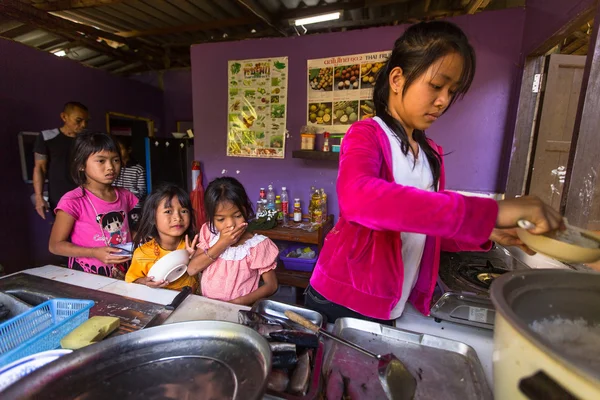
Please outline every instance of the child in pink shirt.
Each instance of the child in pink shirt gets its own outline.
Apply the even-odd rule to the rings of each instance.
[[[49,245],[51,253],[69,257],[69,268],[100,275],[123,279],[132,255],[122,255],[122,250],[115,246],[132,242],[128,222],[127,213],[131,211],[139,200],[127,189],[113,187],[112,183],[120,173],[121,161],[118,148],[112,137],[106,134],[89,132],[78,134],[74,147],[71,175],[79,187],[65,194],[60,200],[56,208],[56,219],[52,229]]]
[[[203,296],[242,305],[250,305],[260,299],[272,295],[277,289],[278,285],[275,271],[278,252],[277,246],[268,238],[262,235],[253,235],[246,231],[248,221],[253,215],[252,206],[243,186],[236,179],[229,177],[214,179],[208,186],[205,193],[205,208],[209,222],[203,225],[199,234],[197,249],[188,267],[187,273],[192,276],[202,272],[201,287]],[[265,283],[259,287],[261,277]]]

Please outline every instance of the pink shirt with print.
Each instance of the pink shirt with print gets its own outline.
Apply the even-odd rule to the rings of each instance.
[[[65,194],[59,201],[55,211],[64,211],[75,219],[70,238],[71,242],[78,246],[90,248],[95,247],[103,247],[109,245],[115,245],[132,241],[128,223],[127,215],[139,201],[129,190],[121,188],[115,188],[116,200],[111,202],[104,201],[89,191],[79,187]],[[69,268],[77,268],[89,273],[110,276],[112,265],[107,265],[94,258],[77,257],[69,259]]]
[[[202,272],[201,285],[202,295],[209,298],[224,301],[228,301],[249,294],[258,288],[261,275],[276,268],[277,264],[278,248],[270,239],[265,236],[256,234],[241,245],[228,247],[213,263]],[[206,223],[202,226],[199,236],[198,249],[207,249],[215,245],[219,238],[219,234],[213,234]]]

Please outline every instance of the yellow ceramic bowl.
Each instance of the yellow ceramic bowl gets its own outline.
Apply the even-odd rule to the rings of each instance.
[[[543,254],[560,261],[570,263],[591,263],[600,260],[600,236],[590,231],[581,231],[584,235],[598,242],[598,248],[584,247],[559,240],[559,239],[543,235],[535,235],[524,229],[517,229],[517,234],[521,241],[534,251]]]

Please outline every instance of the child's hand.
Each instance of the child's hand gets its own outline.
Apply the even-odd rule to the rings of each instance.
[[[166,287],[169,283],[169,282],[165,280],[160,280],[156,281],[155,282],[154,277],[146,277],[142,278],[139,278],[133,282],[145,285],[152,288],[162,288]]]
[[[198,242],[199,237],[197,233],[190,244],[189,239],[187,234],[185,237],[185,243],[186,249],[190,255],[191,256],[193,255],[196,250],[196,249]]]
[[[122,251],[121,249],[108,246],[102,247],[93,248],[91,252],[92,258],[96,258],[105,264],[119,264],[124,263],[131,259],[132,255],[121,256],[123,255],[116,255],[113,253],[118,253]]]
[[[219,241],[229,246],[236,244],[240,239],[245,232],[248,225],[247,223],[243,223],[235,227],[233,226],[223,229],[220,233]]]

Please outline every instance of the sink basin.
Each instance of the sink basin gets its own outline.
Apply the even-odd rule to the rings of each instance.
[[[42,303],[56,297],[46,293],[40,292],[27,289],[10,289],[1,291],[4,293],[12,296],[31,306],[36,306]]]
[[[163,305],[81,287],[60,282],[24,273],[20,273],[0,279],[0,291],[16,298],[32,306],[36,306],[52,298],[64,298],[93,300],[96,304],[90,311],[90,317],[97,315],[102,316],[112,316],[121,318],[121,326],[115,334],[122,334],[141,329],[157,314],[165,310]]]

